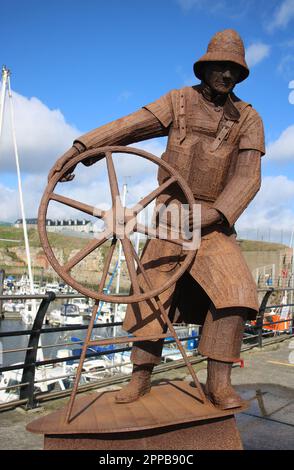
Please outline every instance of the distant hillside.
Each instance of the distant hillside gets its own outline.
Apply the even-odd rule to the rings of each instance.
[[[0,268],[5,270],[6,274],[19,275],[26,271],[26,256],[22,229],[6,225],[0,225]],[[244,240],[238,240],[240,246],[251,272],[254,272],[262,266],[276,264],[276,272],[281,272],[282,267],[280,265],[281,253],[291,249],[283,244]],[[86,285],[97,287],[97,281],[103,270],[105,256],[109,247],[109,242],[91,253],[73,269],[73,277]],[[63,265],[74,256],[89,243],[89,238],[79,237],[61,233],[48,232],[49,242],[59,263]],[[40,243],[38,231],[35,229],[29,229],[28,232],[31,256],[35,279],[44,275],[48,279],[56,278],[56,274],[46,257]],[[126,263],[123,263],[121,275],[121,285],[122,289],[128,289],[129,283],[129,277],[127,271]],[[113,258],[111,269],[113,271],[118,254],[117,251]]]
[[[5,226],[0,226],[0,268],[5,270],[6,274],[20,275],[26,271],[26,256],[24,243],[23,232],[21,228]],[[75,279],[80,280],[85,285],[97,287],[97,280],[102,272],[104,264],[105,256],[109,248],[110,242],[108,242],[96,250],[95,250],[76,266],[71,273]],[[90,242],[90,238],[80,238],[76,236],[70,236],[60,233],[48,232],[48,239],[56,258],[61,265],[63,265],[74,256]],[[29,229],[28,233],[32,265],[35,279],[45,276],[48,279],[56,278],[56,274],[47,259],[41,246],[37,229]],[[122,272],[122,289],[126,289],[128,280],[125,272],[127,267],[123,267]],[[114,268],[117,257],[117,253],[113,257],[111,269]]]
[[[73,250],[83,248],[88,242],[89,244],[89,239],[76,237],[66,236],[60,233],[48,232],[48,236],[51,246],[57,249],[62,249],[65,253],[65,257]],[[22,228],[17,228],[13,226],[0,226],[0,248],[8,249],[14,247],[24,247],[24,241],[23,232]],[[35,248],[41,248],[38,231],[35,229],[29,229],[28,231],[29,243],[30,247]]]
[[[246,252],[251,251],[279,251],[289,247],[286,245],[278,243],[267,242],[261,241],[247,240],[243,240],[239,239],[238,242],[242,251]]]
[[[0,226],[12,226],[13,224],[9,222],[1,221],[0,222]]]
[[[76,236],[71,236],[60,233],[48,232],[49,239],[52,246],[65,250],[67,252],[84,247],[89,241],[89,239]],[[0,248],[10,248],[14,246],[24,247],[23,228],[17,228],[11,225],[7,225],[6,223],[0,222]],[[278,251],[287,247],[288,246],[278,243],[249,240],[244,240],[240,239],[238,242],[242,251]],[[29,241],[31,247],[41,247],[41,246],[37,229],[28,229]],[[14,241],[8,241],[9,240],[16,240]]]

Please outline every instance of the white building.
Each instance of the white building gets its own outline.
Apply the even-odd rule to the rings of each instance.
[[[67,231],[71,230],[77,232],[83,232],[88,233],[100,231],[91,221],[83,219],[54,219],[56,220],[50,219],[46,219],[46,227],[48,231],[56,232]],[[37,229],[38,218],[32,218],[30,219],[26,219],[27,227]],[[22,219],[18,219],[13,225],[17,228],[22,228]]]

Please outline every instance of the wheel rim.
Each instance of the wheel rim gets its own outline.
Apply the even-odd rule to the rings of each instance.
[[[87,246],[81,250],[63,266],[58,261],[50,245],[46,229],[46,218],[49,202],[53,200],[77,209],[101,219],[104,211],[100,211],[89,205],[54,193],[54,189],[62,177],[75,165],[91,157],[104,154],[101,158],[106,158],[109,179],[111,190],[112,201],[119,195],[119,191],[114,167],[111,154],[119,153],[135,155],[147,159],[168,172],[171,176],[168,180],[140,201],[145,203],[145,207],[168,187],[172,184],[178,183],[191,209],[195,201],[193,195],[185,180],[179,175],[177,171],[164,161],[150,153],[133,147],[111,146],[86,151],[80,154],[65,165],[62,170],[53,176],[46,188],[39,207],[38,220],[38,226],[41,244],[51,265],[61,278],[69,285],[87,297],[113,303],[131,303],[140,302],[157,296],[173,285],[178,280],[191,264],[195,256],[196,248],[189,250],[181,264],[168,280],[162,286],[141,293],[134,262],[135,258],[132,251],[133,247],[132,242],[127,238],[121,240],[125,256],[133,294],[123,295],[103,294],[103,289],[108,273],[117,238],[113,237],[98,289],[95,291],[81,284],[70,275],[70,270],[89,254],[111,238],[103,237],[91,240]],[[149,200],[151,194],[153,200]],[[134,210],[137,205],[132,208]]]

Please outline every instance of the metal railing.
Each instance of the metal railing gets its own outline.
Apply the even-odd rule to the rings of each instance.
[[[3,350],[2,355],[17,352],[25,352],[25,359],[23,363],[4,366],[0,367],[0,373],[16,370],[22,371],[22,377],[20,382],[9,386],[1,387],[0,391],[19,390],[19,399],[11,401],[0,403],[0,410],[22,405],[28,409],[35,408],[41,401],[70,395],[71,388],[64,390],[39,393],[36,389],[39,383],[49,382],[53,378],[47,378],[36,380],[36,369],[79,360],[80,354],[43,360],[37,360],[37,353],[40,348],[45,349],[82,344],[83,340],[79,341],[54,344],[39,347],[40,335],[61,332],[68,332],[78,330],[87,330],[88,326],[83,324],[79,325],[44,328],[43,324],[48,308],[53,301],[60,299],[68,300],[75,298],[82,298],[81,294],[56,294],[51,292],[41,295],[0,295],[0,300],[15,300],[42,299],[38,311],[31,329],[0,332],[0,340],[6,337],[29,336],[27,347]],[[246,350],[257,346],[262,349],[264,343],[269,344],[268,336],[274,336],[273,341],[280,341],[293,335],[293,318],[272,322],[265,321],[265,314],[267,310],[286,306],[293,307],[292,303],[286,304],[268,305],[271,294],[288,291],[294,291],[293,288],[270,288],[258,290],[263,296],[255,324],[250,325],[251,333],[245,331],[242,350]],[[118,374],[109,378],[101,377],[96,381],[79,386],[79,392],[123,381],[128,374]],[[99,351],[87,352],[86,358],[96,358],[130,351],[131,347],[126,343],[120,347]],[[161,372],[172,368],[183,367],[183,360],[177,360],[166,363],[162,363],[155,368],[155,372]],[[95,329],[121,326],[122,322],[94,324]],[[205,360],[197,355],[197,347],[191,351],[190,362],[195,363]],[[55,377],[56,380],[74,379],[75,371]],[[179,338],[182,342],[192,340],[197,344],[200,336],[186,336]],[[283,331],[276,331],[274,326],[286,322],[287,328]],[[104,371],[118,368],[117,364],[104,367]],[[165,345],[174,343],[175,339],[165,340]],[[120,366],[126,366],[131,363],[125,362]]]

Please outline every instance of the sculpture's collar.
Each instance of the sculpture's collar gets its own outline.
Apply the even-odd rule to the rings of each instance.
[[[218,107],[220,106],[224,108],[224,114],[227,119],[232,120],[239,120],[240,116],[240,113],[233,101],[235,98],[235,94],[231,93],[227,95],[215,95],[209,86],[203,82],[197,87],[201,94],[205,100],[212,103]]]

